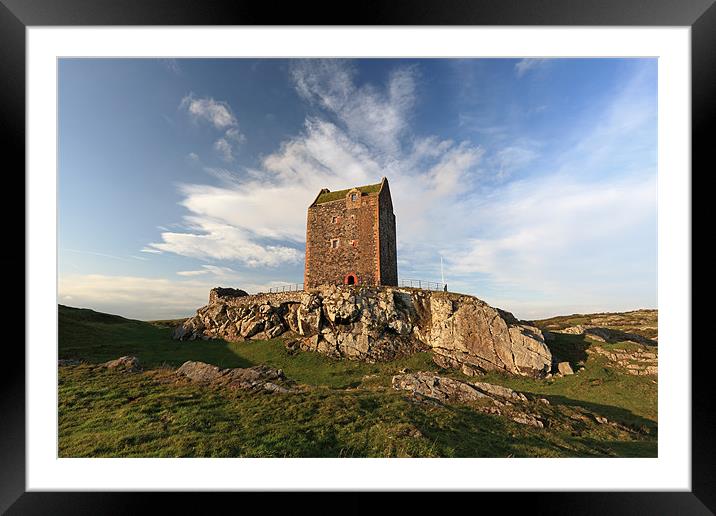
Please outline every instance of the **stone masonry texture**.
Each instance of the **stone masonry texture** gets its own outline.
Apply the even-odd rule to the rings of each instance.
[[[312,288],[327,284],[397,285],[396,229],[391,197],[387,179],[383,178],[380,184],[354,188],[338,192],[321,191],[307,211],[306,256],[304,288]]]

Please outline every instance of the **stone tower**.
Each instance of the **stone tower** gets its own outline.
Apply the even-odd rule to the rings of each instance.
[[[304,288],[308,289],[324,284],[397,285],[396,227],[388,181],[384,176],[380,183],[332,192],[327,189],[322,189],[308,209],[307,219]]]

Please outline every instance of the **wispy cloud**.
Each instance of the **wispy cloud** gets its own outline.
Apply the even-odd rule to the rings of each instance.
[[[549,59],[537,58],[528,58],[518,61],[515,65],[515,72],[518,77],[522,77],[528,72],[544,66],[548,63]]]
[[[163,67],[167,70],[176,75],[182,75],[182,70],[177,59],[168,58],[166,59],[161,59],[159,60]]]
[[[121,256],[98,252],[86,250],[80,250],[68,248],[64,248],[61,250],[73,253],[95,256],[117,260],[130,262],[134,259],[135,260],[143,260],[144,258],[139,257],[130,255],[128,256]]]
[[[534,162],[540,156],[535,145],[525,144],[510,144],[506,146],[498,149],[491,158],[496,170],[496,178],[500,180],[508,179],[515,172]]]
[[[223,101],[218,101],[210,97],[198,98],[193,94],[189,94],[182,99],[179,107],[187,112],[195,122],[207,122],[215,128],[224,131],[224,135],[214,142],[214,147],[221,159],[227,162],[233,162],[238,146],[245,141],[245,136],[239,130],[238,121],[229,104]],[[198,157],[193,152],[188,156],[196,161]]]
[[[227,102],[217,101],[210,97],[204,98],[197,98],[193,94],[189,94],[180,101],[180,109],[185,109],[192,118],[197,121],[204,121],[208,122],[216,128],[222,130],[237,126],[238,122]]]
[[[641,242],[645,233],[650,237],[655,228],[656,198],[656,176],[645,174],[640,177],[628,177],[621,180],[599,181],[583,181],[573,175],[554,175],[548,178],[515,182],[493,194],[475,208],[472,215],[489,229],[482,238],[469,239],[462,251],[453,252],[450,262],[451,270],[457,274],[486,273],[495,283],[504,287],[537,286],[546,290],[557,288],[568,290],[579,284],[591,282],[595,273],[602,271],[617,274],[618,266],[611,270],[597,263],[618,265],[613,257],[623,256],[630,246],[625,243],[625,239],[634,238]],[[575,272],[582,277],[571,277]]]
[[[225,135],[214,143],[214,148],[219,154],[223,161],[229,163],[234,161],[237,146],[245,141],[245,137],[235,128],[231,128],[226,131]]]
[[[234,161],[234,156],[232,147],[230,143],[224,138],[220,138],[215,142],[213,147],[219,154],[222,159],[227,162],[231,162]]]
[[[259,235],[255,232],[233,226],[221,221],[217,221],[206,217],[194,216],[185,218],[187,225],[187,233],[165,232],[161,234],[162,242],[149,244],[158,250],[175,253],[184,256],[206,260],[228,260],[238,262],[250,267],[264,266],[273,267],[283,263],[298,263],[304,255],[298,250],[281,244],[263,244],[257,243]]]
[[[206,279],[191,279],[182,280],[137,276],[119,276],[95,274],[61,276],[59,284],[59,303],[79,307],[90,307],[95,310],[145,320],[186,317],[195,313],[197,308],[207,303],[209,290],[228,280],[220,276],[212,276],[213,281]],[[245,280],[240,287],[251,293],[265,292],[276,283],[258,284]]]
[[[220,277],[235,279],[238,279],[238,275],[232,268],[205,264],[199,270],[179,271],[178,270],[177,275],[189,277],[193,276],[210,275],[214,275]]]
[[[349,63],[339,60],[330,59],[326,60],[300,60],[293,63],[291,75],[298,93],[308,101],[319,105],[335,115],[345,126],[349,134],[357,141],[393,153],[400,144],[400,138],[407,130],[410,112],[416,100],[416,87],[417,69],[413,67],[398,68],[391,73],[387,84],[383,89],[371,84],[360,87],[356,86],[354,80],[355,71]]]

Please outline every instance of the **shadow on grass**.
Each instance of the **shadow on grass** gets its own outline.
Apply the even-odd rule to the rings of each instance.
[[[410,414],[409,419],[432,444],[435,450],[441,450],[442,456],[459,457],[506,457],[589,457],[632,456],[636,452],[628,447],[628,442],[619,450],[613,448],[610,441],[588,440],[557,435],[544,429],[538,429],[514,423],[505,417],[480,413],[468,406],[449,405],[441,407],[447,414],[438,418],[423,411],[417,411]]]
[[[599,341],[588,339],[589,334],[574,334],[552,333],[555,338],[545,343],[552,353],[554,362],[561,362],[565,361],[569,362],[573,369],[587,361],[588,356],[587,349],[591,346],[599,343]],[[633,342],[654,348],[658,347],[658,343],[652,340],[617,330],[606,328],[594,328],[594,330],[603,330],[609,332],[610,337],[607,339],[607,343],[624,342]]]
[[[605,443],[599,443],[600,446],[620,457],[650,458],[654,457],[658,457],[658,443],[656,440],[650,441],[613,441]]]
[[[546,343],[552,354],[554,362],[569,362],[574,370],[578,365],[586,362],[588,355],[586,351],[593,343],[583,335],[552,333],[554,339]]]
[[[612,343],[628,341],[633,342],[651,347],[658,347],[658,342],[646,337],[639,335],[612,328],[602,327],[592,327],[585,330],[586,335],[593,334],[599,336],[597,337],[605,338],[607,342]]]
[[[249,367],[257,364],[234,351],[229,343],[222,340],[177,341],[171,338],[171,330],[140,321],[116,319],[106,320],[93,314],[93,318],[88,318],[83,311],[70,311],[61,306],[58,333],[59,358],[79,359],[91,363],[98,363],[114,359],[126,355],[136,356],[144,368],[153,368],[163,366],[178,367],[187,360],[207,362],[222,367]]]
[[[628,410],[620,407],[573,399],[560,395],[548,394],[542,396],[549,400],[552,405],[563,405],[583,408],[596,414],[604,416],[608,419],[628,426],[634,430],[656,437],[658,430],[658,426],[655,421],[639,416]]]

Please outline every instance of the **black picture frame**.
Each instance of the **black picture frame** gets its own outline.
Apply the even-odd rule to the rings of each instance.
[[[25,28],[32,26],[150,25],[384,25],[609,26],[691,26],[692,114],[692,178],[711,172],[714,166],[708,168],[716,115],[716,0],[551,0],[492,0],[471,2],[467,0],[400,0],[377,2],[355,1],[347,8],[316,2],[310,4],[286,2],[280,4],[245,1],[147,0],[0,0],[0,87],[4,158],[14,157],[15,171],[25,169]],[[692,490],[688,492],[479,493],[480,503],[489,497],[502,506],[506,497],[510,511],[525,510],[555,514],[713,514],[716,510],[716,458],[712,436],[715,420],[707,345],[692,345]],[[160,502],[163,512],[208,509],[208,503],[225,503],[228,495],[188,498],[188,493],[73,493],[25,492],[25,353],[14,338],[14,347],[5,345],[3,362],[13,364],[0,373],[0,512],[11,514],[122,514],[150,508],[150,502]],[[272,512],[297,509],[296,501],[276,494],[239,494],[243,504],[268,504]],[[374,506],[373,495],[353,494],[340,503],[341,512],[366,512]],[[381,501],[385,510],[399,507],[402,513],[425,504],[422,495],[414,494],[397,502]],[[25,269],[22,253],[1,257],[4,266]],[[23,175],[15,172],[13,190],[21,200],[25,189]],[[6,220],[18,220],[17,209],[5,202]],[[321,501],[312,512],[336,512]],[[15,293],[14,310],[20,305]],[[20,241],[25,241],[24,224]]]

